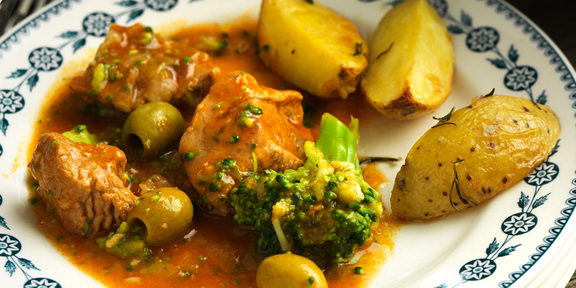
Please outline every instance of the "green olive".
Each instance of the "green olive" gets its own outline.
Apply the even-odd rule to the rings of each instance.
[[[256,283],[258,288],[274,288],[278,287],[287,288],[327,288],[328,286],[324,275],[318,266],[312,261],[307,258],[287,252],[288,253],[268,257],[262,262],[258,268],[256,278]]]
[[[168,147],[180,139],[185,130],[183,118],[179,110],[170,104],[165,102],[151,102],[140,106],[131,113],[124,124],[122,132],[122,139],[124,147],[129,154],[136,154],[140,157],[149,159],[159,156]]]
[[[170,187],[163,187],[146,193],[136,200],[133,207],[127,216],[127,221],[132,227],[143,224],[145,231],[143,236],[145,243],[152,246],[165,244],[181,237],[190,231],[193,218],[193,206],[189,197],[182,191],[176,188]]]

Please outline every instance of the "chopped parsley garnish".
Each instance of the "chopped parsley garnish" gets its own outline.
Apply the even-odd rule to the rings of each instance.
[[[132,182],[136,180],[138,180],[132,175],[125,174],[125,178],[130,182]]]
[[[307,279],[307,283],[309,286],[314,284],[315,280],[313,277],[310,277]]]
[[[83,231],[85,233],[89,231],[91,222],[88,222],[84,224],[82,228],[82,233]]]
[[[227,140],[227,142],[233,143],[237,143],[239,141],[240,137],[238,135],[234,134],[235,135],[232,135],[230,139]]]
[[[246,107],[247,109],[247,110],[256,115],[260,115],[264,113],[263,112],[261,108],[252,106],[249,102]]]
[[[211,137],[212,137],[212,139],[218,143],[219,143],[219,139],[218,137],[219,133],[215,133],[217,132],[213,133]]]
[[[355,45],[355,50],[354,54],[351,55],[354,56],[361,55],[362,53],[362,44],[364,43],[358,42]]]
[[[256,37],[256,34],[247,30],[242,30],[241,32],[243,36],[247,38],[251,38]]]
[[[38,201],[40,201],[38,197],[34,197],[30,199],[30,203],[34,205],[38,203],[40,202]]]
[[[80,133],[85,130],[86,130],[86,126],[84,125],[77,125],[74,129],[74,130],[76,133]]]
[[[184,158],[186,161],[190,161],[194,159],[195,156],[199,153],[200,153],[200,150],[198,150],[194,151],[187,152],[184,154]]]
[[[209,185],[209,191],[213,192],[218,191],[221,187],[222,186],[218,183],[214,182]]]

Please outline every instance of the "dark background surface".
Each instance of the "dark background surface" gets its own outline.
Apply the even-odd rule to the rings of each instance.
[[[545,32],[562,51],[566,55],[573,67],[576,63],[576,1],[570,0],[508,0],[507,2],[516,8],[530,19]]]

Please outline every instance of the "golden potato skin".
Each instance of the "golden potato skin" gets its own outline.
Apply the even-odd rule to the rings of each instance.
[[[440,17],[432,5],[425,0],[406,0],[396,6],[386,14],[379,24],[370,40],[370,49],[369,68],[361,84],[362,90],[369,102],[384,115],[390,118],[402,120],[413,119],[429,113],[437,109],[445,100],[451,91],[454,66],[454,53],[450,35]]]
[[[259,55],[265,65],[270,67],[277,73],[297,86],[319,97],[326,98],[340,97],[346,99],[349,93],[354,92],[361,77],[366,70],[368,63],[367,59],[368,49],[367,45],[354,24],[344,17],[314,1],[296,0],[263,0],[261,8],[258,31],[258,39],[260,50]]]
[[[525,177],[542,162],[546,160],[556,144],[561,130],[557,116],[549,107],[535,103],[528,99],[498,95],[494,95],[487,97],[476,97],[470,106],[455,111],[448,121],[457,125],[447,124],[430,129],[416,142],[407,155],[405,163],[396,176],[391,198],[392,213],[397,217],[410,220],[431,218],[455,211],[450,202],[450,189],[455,178],[454,165],[457,172],[462,195],[467,198],[479,203],[496,195]],[[456,208],[460,210],[473,206],[473,204],[464,205],[458,196],[454,187],[451,198]],[[465,161],[453,164],[460,159]]]

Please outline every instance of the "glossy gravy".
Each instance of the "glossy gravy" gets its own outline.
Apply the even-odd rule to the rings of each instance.
[[[171,244],[153,248],[152,261],[148,263],[136,263],[106,253],[96,245],[95,239],[106,235],[111,231],[103,231],[95,237],[85,239],[80,236],[68,233],[35,194],[31,188],[30,203],[39,227],[47,238],[75,266],[109,287],[175,287],[183,285],[194,287],[256,287],[255,278],[257,267],[264,257],[255,251],[255,238],[252,231],[239,228],[232,218],[215,216],[196,208],[192,231],[182,239]],[[243,70],[253,75],[259,83],[277,89],[294,89],[293,86],[263,66],[256,54],[255,39],[256,21],[243,19],[227,25],[207,24],[183,28],[170,38],[186,45],[193,45],[198,42],[200,36],[224,37],[230,46],[220,55],[213,55],[213,61],[222,70],[221,76],[233,70]],[[83,124],[100,139],[114,139],[127,116],[113,113],[100,116],[93,106],[88,106],[64,84],[53,91],[41,110],[33,138],[35,144],[40,133],[50,131],[61,132],[68,131],[77,125]],[[325,267],[325,273],[330,287],[363,287],[376,276],[394,247],[394,236],[401,223],[389,216],[384,216],[375,237],[375,242],[358,254],[357,263],[335,267]],[[312,134],[317,135],[320,117],[323,112],[330,112],[347,123],[351,115],[360,116],[360,123],[367,121],[366,115],[376,115],[371,107],[358,95],[352,95],[348,100],[322,101],[305,94],[305,101],[317,111],[312,120],[315,124]],[[377,188],[389,181],[374,165],[367,165],[364,169],[366,179],[372,187]],[[149,163],[129,161],[125,170],[145,180],[154,170]],[[194,112],[184,107],[180,107],[183,111],[185,121],[189,122]],[[360,266],[364,271],[361,275],[354,274],[354,268]],[[34,186],[34,179],[29,179],[30,188]],[[29,156],[35,147],[31,145]],[[194,193],[188,188],[186,192]]]

